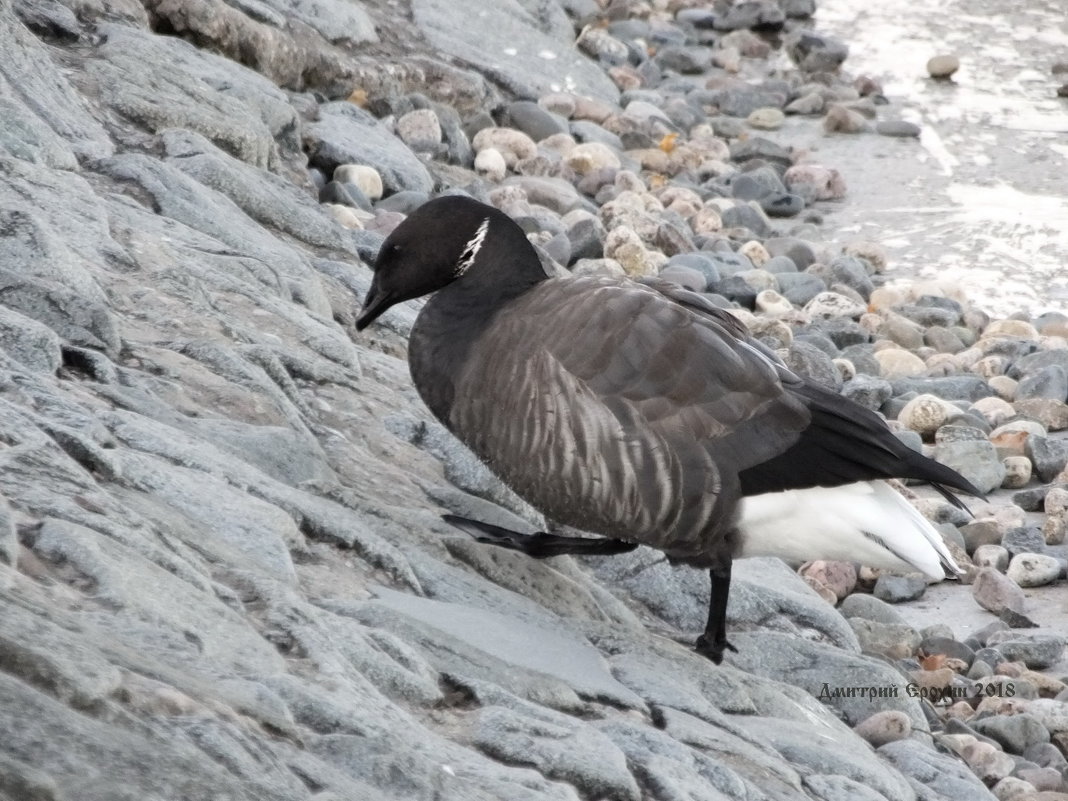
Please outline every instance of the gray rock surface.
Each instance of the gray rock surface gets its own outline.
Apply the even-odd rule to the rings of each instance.
[[[618,100],[618,91],[602,70],[575,48],[571,24],[561,6],[554,2],[533,2],[529,0],[481,0],[466,7],[464,13],[458,13],[455,5],[447,0],[411,0],[414,23],[431,44],[446,54],[475,68],[522,99],[534,99],[550,91],[572,91],[608,100]]]

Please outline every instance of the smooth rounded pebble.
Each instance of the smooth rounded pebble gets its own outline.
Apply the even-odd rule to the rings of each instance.
[[[919,137],[921,133],[921,129],[919,125],[903,120],[881,120],[876,123],[875,129],[877,133],[884,136],[906,138]]]
[[[813,318],[856,318],[865,312],[864,304],[842,294],[828,291],[820,293],[807,303],[804,308],[805,313]]]
[[[1005,470],[1005,476],[1002,482],[1002,487],[1008,489],[1018,489],[1027,485],[1031,479],[1032,471],[1032,462],[1025,456],[1008,456],[1002,460]]]
[[[351,207],[339,204],[327,203],[322,205],[334,219],[345,228],[356,230],[362,230],[364,227],[363,223],[356,213]]]
[[[859,133],[868,129],[868,123],[864,116],[856,111],[835,103],[828,109],[823,121],[824,130],[829,133]]]
[[[760,291],[756,297],[755,305],[758,310],[768,315],[774,316],[790,314],[794,312],[793,304],[778,292],[771,289]]]
[[[599,142],[587,142],[578,145],[569,152],[566,157],[566,163],[580,176],[589,174],[604,169],[619,169],[621,165],[619,157],[609,146]]]
[[[382,178],[378,170],[371,166],[356,164],[343,164],[334,169],[333,180],[342,183],[351,183],[356,185],[368,199],[374,201],[382,198],[384,191]]]
[[[889,379],[900,378],[923,375],[926,371],[926,364],[921,358],[906,350],[898,348],[888,348],[875,353],[874,357],[879,364],[881,377]]]
[[[504,158],[509,169],[514,168],[517,162],[523,159],[531,158],[537,154],[537,147],[534,141],[527,135],[514,129],[499,127],[489,127],[481,130],[475,135],[472,144],[476,154],[488,148],[493,148],[499,151]]]
[[[983,337],[1009,337],[1030,340],[1037,340],[1039,336],[1037,331],[1031,323],[1025,321],[1012,319],[1005,319],[992,321],[983,331]]]
[[[785,123],[785,114],[780,110],[773,107],[757,108],[747,116],[746,122],[752,127],[763,130],[777,130]]]
[[[928,394],[921,394],[907,402],[898,415],[898,421],[907,428],[918,433],[926,439],[933,437],[936,431],[946,423],[950,417],[958,411],[953,405],[934,395]]]
[[[898,710],[883,710],[874,714],[857,724],[853,731],[873,746],[878,747],[890,742],[904,739],[910,736],[912,730],[911,721],[907,714]]]
[[[939,79],[947,79],[953,75],[960,67],[960,63],[959,58],[955,55],[948,54],[946,55],[937,55],[928,60],[926,67],[929,75],[934,78]]]
[[[1013,557],[1006,572],[1007,577],[1015,582],[1021,587],[1035,587],[1047,585],[1057,580],[1061,571],[1060,562],[1052,556],[1032,553],[1020,553]]]
[[[817,200],[831,200],[843,198],[847,192],[845,181],[837,170],[816,164],[801,164],[790,167],[783,176],[783,180],[790,192],[803,198],[807,203]]]
[[[489,147],[479,152],[475,158],[474,165],[476,172],[484,177],[496,182],[503,180],[507,172],[507,163],[500,151],[495,148]]]

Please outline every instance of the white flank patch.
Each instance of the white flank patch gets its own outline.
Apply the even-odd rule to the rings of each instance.
[[[454,271],[454,276],[458,278],[464,274],[472,265],[483,243],[488,230],[490,219],[486,218],[479,226],[474,236],[465,246],[461,253]]]
[[[831,488],[814,488],[753,496],[743,500],[739,527],[743,540],[741,556],[777,556],[791,562],[804,562],[818,559],[852,561],[873,567],[905,572],[921,572],[933,578],[944,578],[941,561],[955,565],[938,532],[908,501],[883,481],[872,481]]]

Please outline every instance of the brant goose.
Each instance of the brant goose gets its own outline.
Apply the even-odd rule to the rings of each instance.
[[[671,561],[710,570],[711,584],[708,624],[696,648],[718,664],[726,648],[726,609],[733,557],[772,554],[792,561],[837,559],[940,578],[959,569],[931,524],[882,480],[896,477],[924,480],[961,506],[947,488],[980,495],[960,474],[906,447],[875,413],[793,372],[737,320],[699,294],[658,279],[549,277],[521,228],[504,213],[464,196],[441,196],[418,208],[384,240],[357,327],[360,331],[395,303],[430,294],[409,337],[410,369],[416,387],[432,413],[506,483],[552,521],[603,536],[599,538],[520,533],[454,515],[445,518],[478,539],[535,556],[621,553],[643,543],[663,551]]]

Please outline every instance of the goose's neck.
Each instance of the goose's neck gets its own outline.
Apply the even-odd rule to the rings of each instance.
[[[417,317],[409,342],[409,359],[412,378],[425,403],[443,424],[449,425],[448,417],[455,397],[455,386],[473,348],[499,313],[506,313],[509,303],[536,285],[537,281],[517,286],[511,282],[506,285],[510,291],[502,291],[501,287],[475,287],[465,281],[457,281],[432,295]]]

